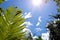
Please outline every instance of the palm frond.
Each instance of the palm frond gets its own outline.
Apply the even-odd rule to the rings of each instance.
[[[2,13],[0,9],[0,40],[21,40],[21,39],[24,34],[25,33],[21,31],[25,28],[23,25],[21,27],[20,25],[24,23],[24,18],[22,16],[21,10],[20,10],[15,7],[11,6],[9,7],[3,12]],[[2,8],[1,7],[1,9],[2,9]]]
[[[0,0],[0,5],[3,1],[5,0]]]

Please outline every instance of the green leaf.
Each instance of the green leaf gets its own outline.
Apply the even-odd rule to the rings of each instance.
[[[56,9],[59,11],[57,12],[60,12],[60,8]]]
[[[5,0],[0,0],[0,5],[3,1]]]
[[[0,40],[21,40],[24,35],[24,32],[21,31],[25,28],[24,25],[20,26],[22,24],[23,24],[25,19],[22,17],[22,11],[17,8],[13,6],[8,7],[5,11],[4,9],[3,12],[1,7],[0,9]]]

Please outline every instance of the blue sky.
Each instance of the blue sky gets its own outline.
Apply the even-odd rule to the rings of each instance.
[[[25,15],[27,15],[29,12],[31,17],[25,20],[28,22],[30,22],[31,26],[30,24],[27,28],[31,30],[33,34],[38,36],[42,34],[43,33],[48,32],[46,30],[46,26],[47,22],[51,20],[49,16],[49,15],[53,15],[57,13],[57,9],[56,11],[57,7],[54,1],[52,0],[48,0],[48,2],[46,3],[42,2],[44,3],[38,6],[37,7],[32,5],[32,0],[8,0],[2,3],[4,4],[1,4],[1,8],[2,7],[5,9],[11,5],[17,6],[20,10],[21,9],[23,14]],[[25,13],[26,13],[27,14],[25,14]],[[40,20],[39,21],[39,19],[40,19]],[[37,25],[38,24],[40,25]]]

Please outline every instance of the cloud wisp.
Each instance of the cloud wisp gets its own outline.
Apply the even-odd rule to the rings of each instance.
[[[32,17],[32,16],[31,12],[27,13],[26,11],[24,18],[27,19]]]
[[[41,28],[36,28],[36,32],[38,32],[42,30]]]
[[[36,26],[39,26],[40,24],[40,22],[37,22]]]
[[[33,25],[30,21],[27,21],[23,23],[27,26],[25,27],[31,27],[29,26]]]
[[[39,26],[41,21],[41,16],[38,17],[38,21],[36,25],[37,26]]]
[[[41,39],[42,38],[44,40],[49,40],[49,32],[45,33],[42,33]]]

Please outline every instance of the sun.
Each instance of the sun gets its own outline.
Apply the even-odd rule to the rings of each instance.
[[[32,0],[32,4],[35,6],[38,6],[42,4],[42,0]]]

